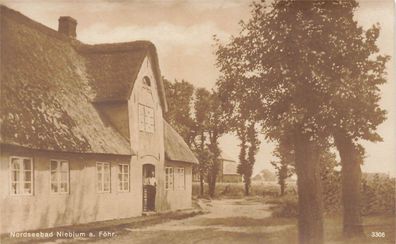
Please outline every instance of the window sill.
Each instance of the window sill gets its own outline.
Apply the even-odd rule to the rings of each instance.
[[[69,192],[52,192],[49,194],[54,195],[69,195]]]
[[[27,196],[31,197],[29,196],[34,196],[34,194],[9,194],[9,196],[14,197]]]

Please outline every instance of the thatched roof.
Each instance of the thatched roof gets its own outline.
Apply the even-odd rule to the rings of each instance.
[[[159,96],[165,112],[167,109],[165,94],[162,79],[159,68],[157,55],[155,46],[150,41],[136,41],[134,42],[92,45],[81,44],[75,46],[79,53],[85,58],[87,71],[89,77],[90,85],[93,89],[95,93],[94,100],[95,102],[127,100],[130,96],[135,81],[142,64],[145,58],[149,57],[153,67],[159,89]]]
[[[134,153],[127,138],[123,137],[95,107],[93,102],[107,100],[126,100],[133,86],[134,80],[146,54],[150,57],[150,61],[154,64],[156,76],[160,77],[158,65],[158,59],[153,44],[146,42],[137,42],[117,44],[95,45],[82,44],[28,18],[18,12],[1,5],[0,9],[1,23],[1,80],[0,111],[1,143],[22,146],[30,148],[71,152],[96,153],[130,155]],[[163,110],[166,111],[166,105],[165,96],[161,95]],[[162,80],[158,79],[160,91],[164,94]]]
[[[198,163],[198,161],[191,150],[180,135],[164,120],[164,133],[165,139],[164,137],[165,149],[165,157],[167,160],[174,161],[192,163]]]

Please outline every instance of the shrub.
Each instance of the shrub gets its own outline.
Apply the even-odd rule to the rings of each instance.
[[[239,198],[245,196],[244,189],[244,183],[216,183],[216,187],[215,194],[216,197],[229,197],[233,198],[237,197]],[[279,189],[277,185],[273,183],[252,183],[250,191],[250,196],[262,196],[260,197],[269,196],[278,196]],[[199,183],[194,183],[192,189],[193,196],[199,196],[199,187],[200,189]],[[207,195],[208,189],[207,183],[204,187],[205,196]]]
[[[370,177],[364,176],[362,182],[362,205],[361,207],[363,215],[380,214],[390,214],[395,215],[395,178],[391,178],[384,176],[381,177],[379,174],[375,174],[374,177]]]
[[[273,212],[272,215],[274,217],[288,217],[286,218],[293,217],[297,217],[298,213],[298,203],[297,196],[293,195],[287,195],[284,197],[282,197],[278,199],[277,206],[273,208]]]
[[[387,176],[381,176],[378,174],[363,174],[361,189],[361,211],[362,215],[385,214],[395,214],[395,178],[390,178]],[[323,193],[325,213],[329,214],[340,213],[342,210],[341,178],[340,172],[335,172],[331,174],[327,174],[325,179],[322,176],[323,189]]]

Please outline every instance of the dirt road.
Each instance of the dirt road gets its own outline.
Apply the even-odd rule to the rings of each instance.
[[[186,219],[172,221],[156,225],[140,228],[133,229],[125,228],[122,233],[107,239],[96,240],[96,243],[130,243],[137,244],[142,243],[146,244],[151,243],[245,243],[283,243],[285,240],[281,233],[291,231],[295,231],[295,224],[289,220],[273,222],[271,215],[270,206],[259,201],[242,199],[228,200],[221,200],[207,201],[201,200],[199,203],[201,207],[210,213]]]

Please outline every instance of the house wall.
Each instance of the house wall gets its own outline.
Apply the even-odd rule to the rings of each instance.
[[[130,163],[130,156],[89,155],[29,150],[21,148],[7,147],[2,146],[0,157],[0,194],[1,198],[0,203],[0,233],[44,228],[120,218],[126,218],[141,215],[142,207],[140,195],[141,195],[141,169],[138,165],[130,164],[130,192],[118,192],[118,163]],[[10,190],[9,160],[11,156],[33,157],[34,177],[33,195],[29,196],[11,195]],[[50,192],[50,159],[59,159],[69,161],[69,169],[70,189],[69,193],[58,194]],[[111,193],[98,193],[96,186],[96,161],[111,163]]]
[[[155,78],[149,56],[147,56],[144,60],[135,82],[130,98],[128,102],[129,119],[130,139],[132,148],[137,152],[136,160],[132,162],[140,169],[141,189],[142,189],[142,169],[144,164],[153,164],[155,167],[155,175],[157,183],[156,206],[156,211],[163,211],[168,210],[164,194],[164,143],[163,113],[159,95],[158,85]],[[143,132],[139,130],[139,118],[138,107],[139,103],[153,108],[154,112],[154,118],[155,128],[154,133]],[[148,76],[151,81],[151,87],[148,88],[143,85],[143,76]],[[141,190],[140,195],[136,197],[140,198],[140,205],[142,205],[142,190]]]
[[[242,176],[238,174],[236,170],[237,166],[237,164],[235,161],[223,160],[220,162],[219,173],[216,180],[217,182],[232,183],[237,183],[242,182]],[[230,168],[230,163],[233,166],[231,167]],[[229,164],[225,166],[225,164]]]
[[[191,198],[192,194],[192,164],[177,162],[166,161],[165,163],[165,167],[182,167],[184,168],[185,176],[185,188],[183,189],[176,189],[172,190],[172,189],[165,190],[165,197],[166,201],[165,204],[167,208],[167,209],[171,210],[182,209],[187,209],[192,207],[192,202]]]

